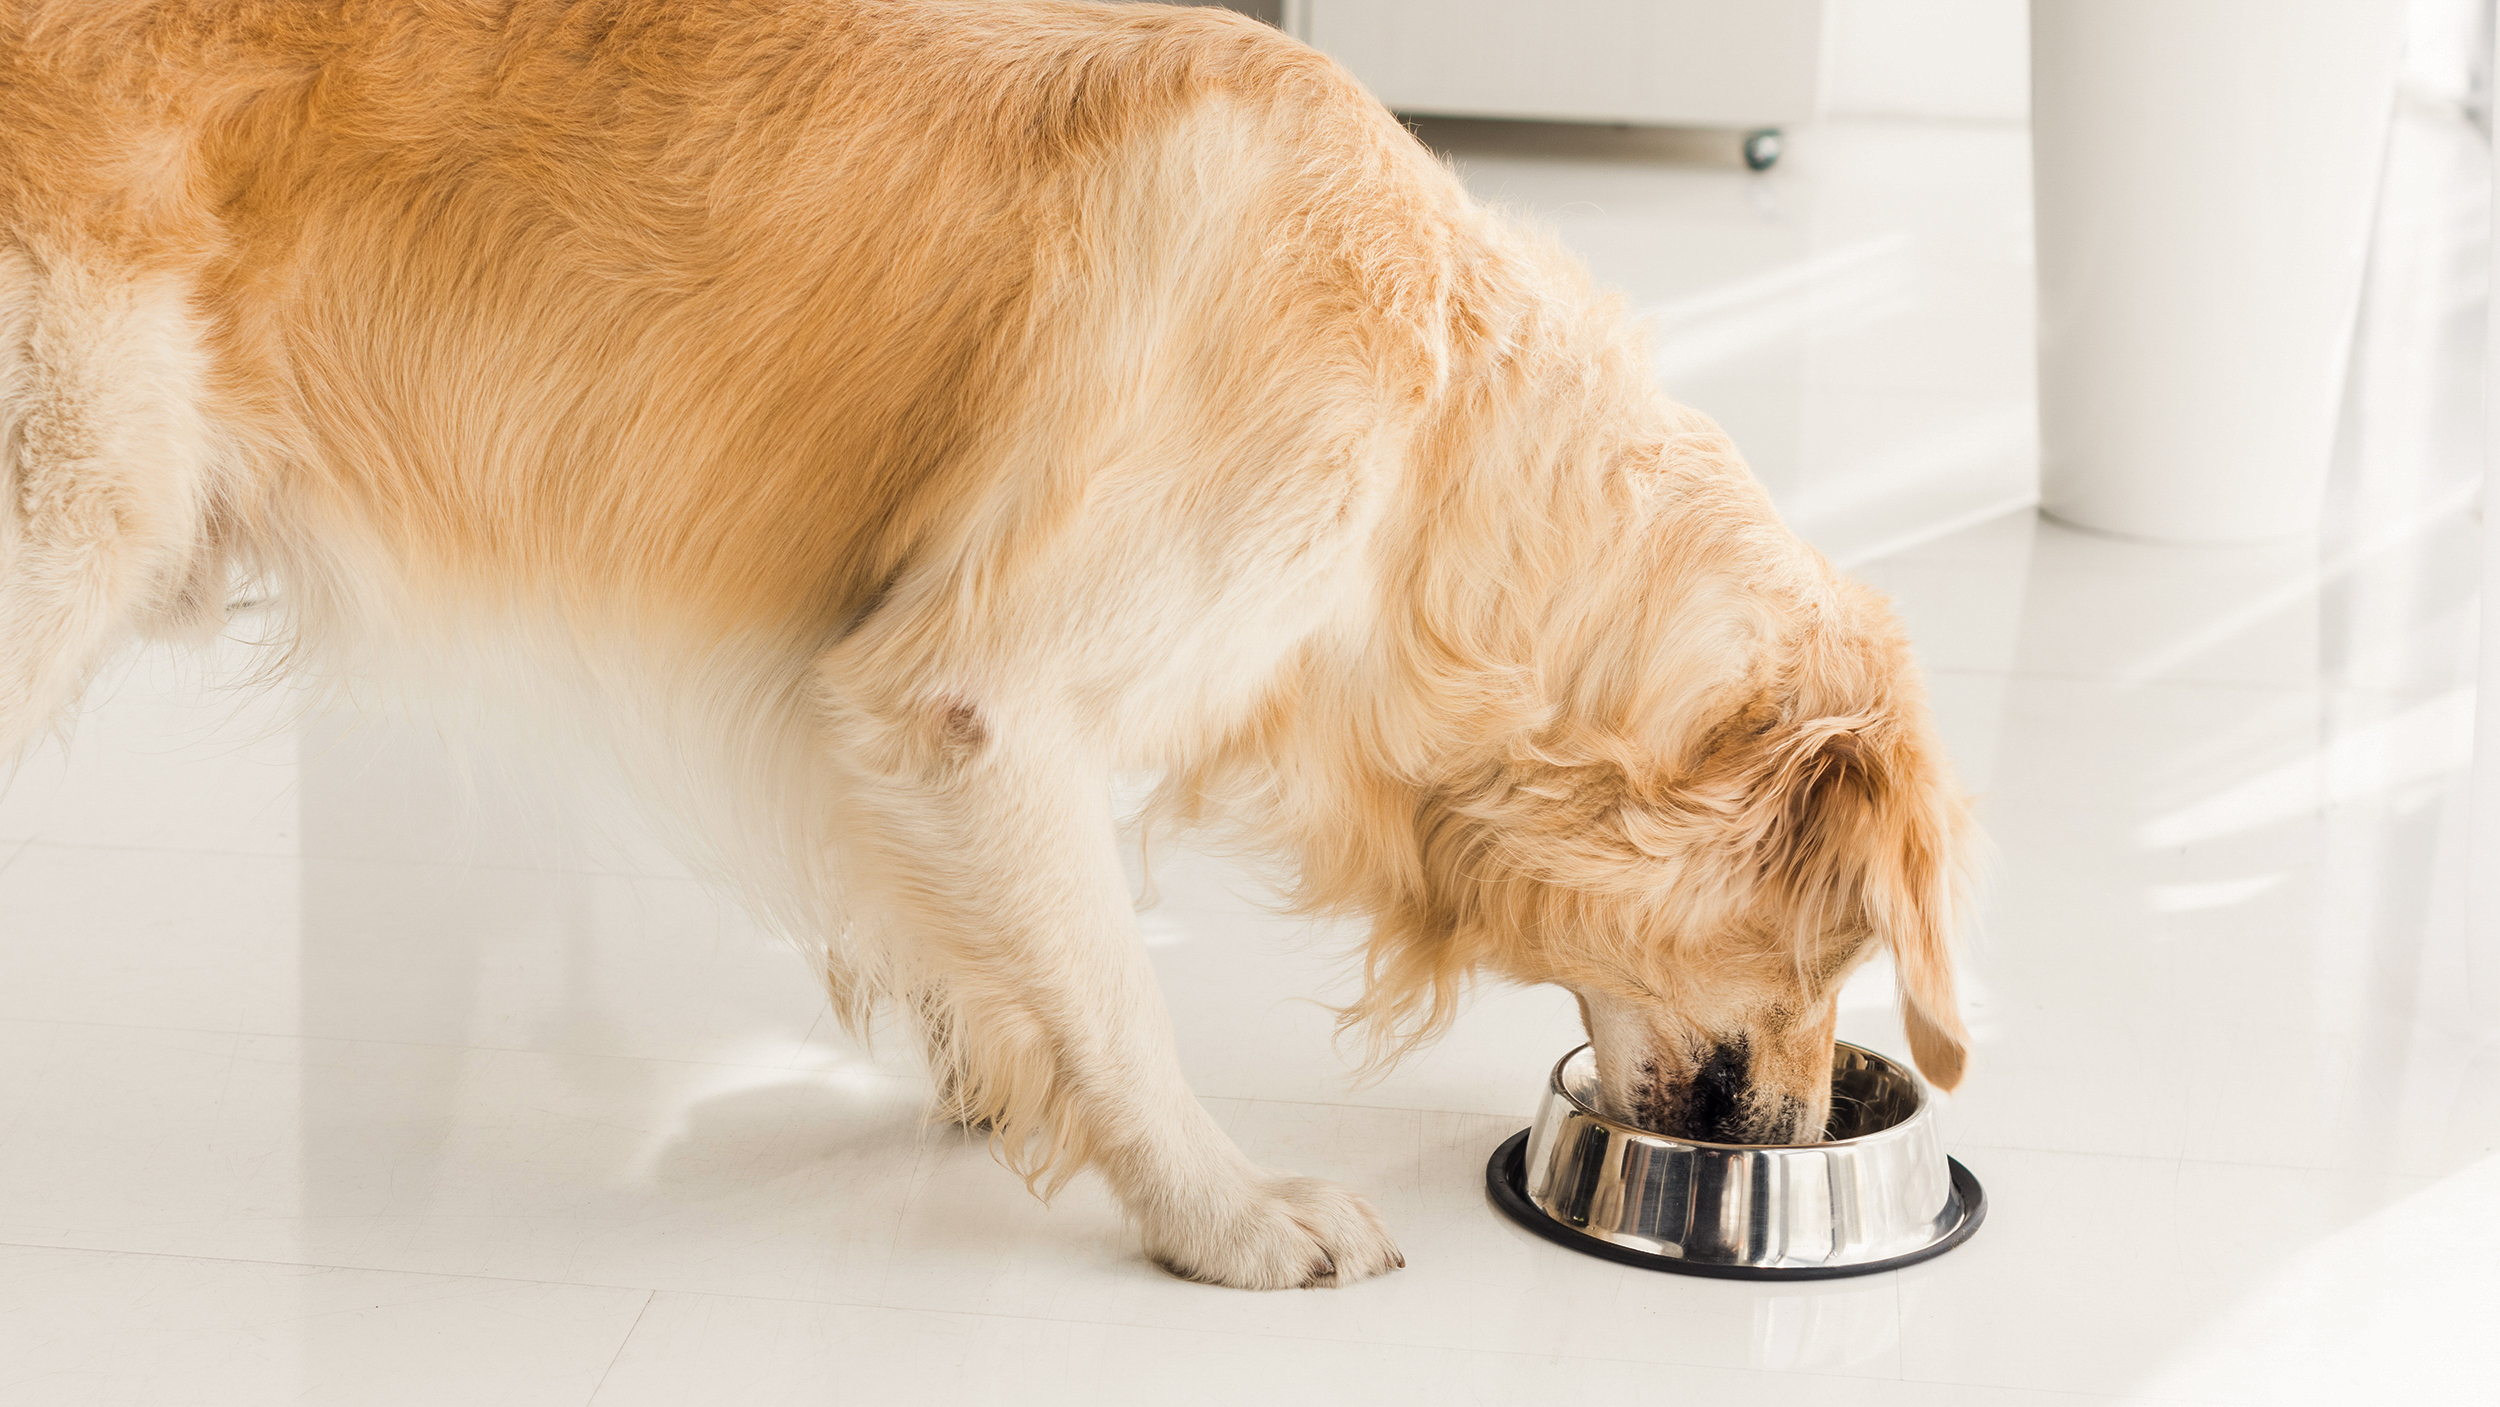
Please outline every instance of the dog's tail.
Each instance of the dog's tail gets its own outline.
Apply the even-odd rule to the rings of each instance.
[[[222,618],[225,564],[214,546],[219,453],[203,401],[208,359],[182,277],[115,270],[105,261],[38,250],[0,238],[0,762],[51,727],[115,645],[137,633],[170,634]]]

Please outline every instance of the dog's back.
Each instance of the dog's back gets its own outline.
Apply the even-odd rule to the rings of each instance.
[[[15,400],[58,403],[81,374],[29,349],[43,320],[102,286],[175,328],[179,386],[160,373],[90,379],[191,398],[212,440],[191,485],[132,463],[118,473],[133,497],[197,500],[227,536],[279,553],[370,554],[334,586],[381,593],[360,614],[427,615],[426,605],[558,604],[592,631],[626,612],[636,634],[836,632],[906,569],[1009,546],[1143,454],[1207,465],[1194,495],[1278,496],[1312,447],[1413,358],[1383,319],[1404,249],[1431,238],[1405,140],[1314,55],[1236,17],[1057,4],[379,6],[352,23],[289,5],[37,6],[0,38],[0,228],[25,260],[11,302]],[[1274,443],[1173,442],[1250,421]],[[1378,208],[1382,192],[1407,187],[1409,208]]]

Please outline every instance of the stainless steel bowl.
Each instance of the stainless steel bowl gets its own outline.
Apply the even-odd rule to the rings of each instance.
[[[1597,1110],[1598,1078],[1593,1051],[1583,1045],[1556,1063],[1534,1124],[1502,1145],[1487,1168],[1488,1190],[1498,1206],[1525,1227],[1573,1249],[1651,1268],[1735,1278],[1825,1278],[1893,1269],[1938,1255],[1970,1236],[1985,1213],[1977,1180],[1940,1149],[1926,1088],[1910,1070],[1871,1051],[1841,1042],[1835,1050],[1832,1111],[1823,1143],[1731,1146],[1673,1138],[1611,1119]]]

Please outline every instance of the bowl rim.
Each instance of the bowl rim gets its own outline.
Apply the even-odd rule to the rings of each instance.
[[[1886,1127],[1848,1139],[1828,1139],[1805,1143],[1755,1144],[1709,1142],[1662,1133],[1624,1122],[1586,1105],[1569,1090],[1563,1079],[1563,1068],[1584,1051],[1593,1053],[1593,1043],[1585,1041],[1566,1052],[1554,1065],[1548,1079],[1549,1094],[1563,1099],[1576,1114],[1603,1124],[1627,1136],[1672,1146],[1726,1152],[1766,1152],[1823,1150],[1863,1146],[1912,1128],[1931,1111],[1929,1087],[1913,1068],[1880,1052],[1850,1042],[1834,1040],[1835,1053],[1845,1048],[1890,1068],[1906,1078],[1917,1099],[1908,1115]]]

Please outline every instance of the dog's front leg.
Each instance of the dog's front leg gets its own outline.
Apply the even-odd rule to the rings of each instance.
[[[1328,1182],[1267,1172],[1247,1161],[1187,1088],[1117,859],[1106,772],[1075,740],[1078,730],[1047,712],[946,695],[883,709],[844,699],[830,687],[834,742],[849,775],[854,878],[889,930],[898,963],[912,968],[933,1050],[955,1067],[939,1074],[961,1119],[993,1126],[1014,1155],[1058,1176],[1088,1165],[1105,1177],[1142,1230],[1147,1256],[1182,1277],[1248,1289],[1346,1284],[1404,1264],[1383,1222],[1362,1198]]]

